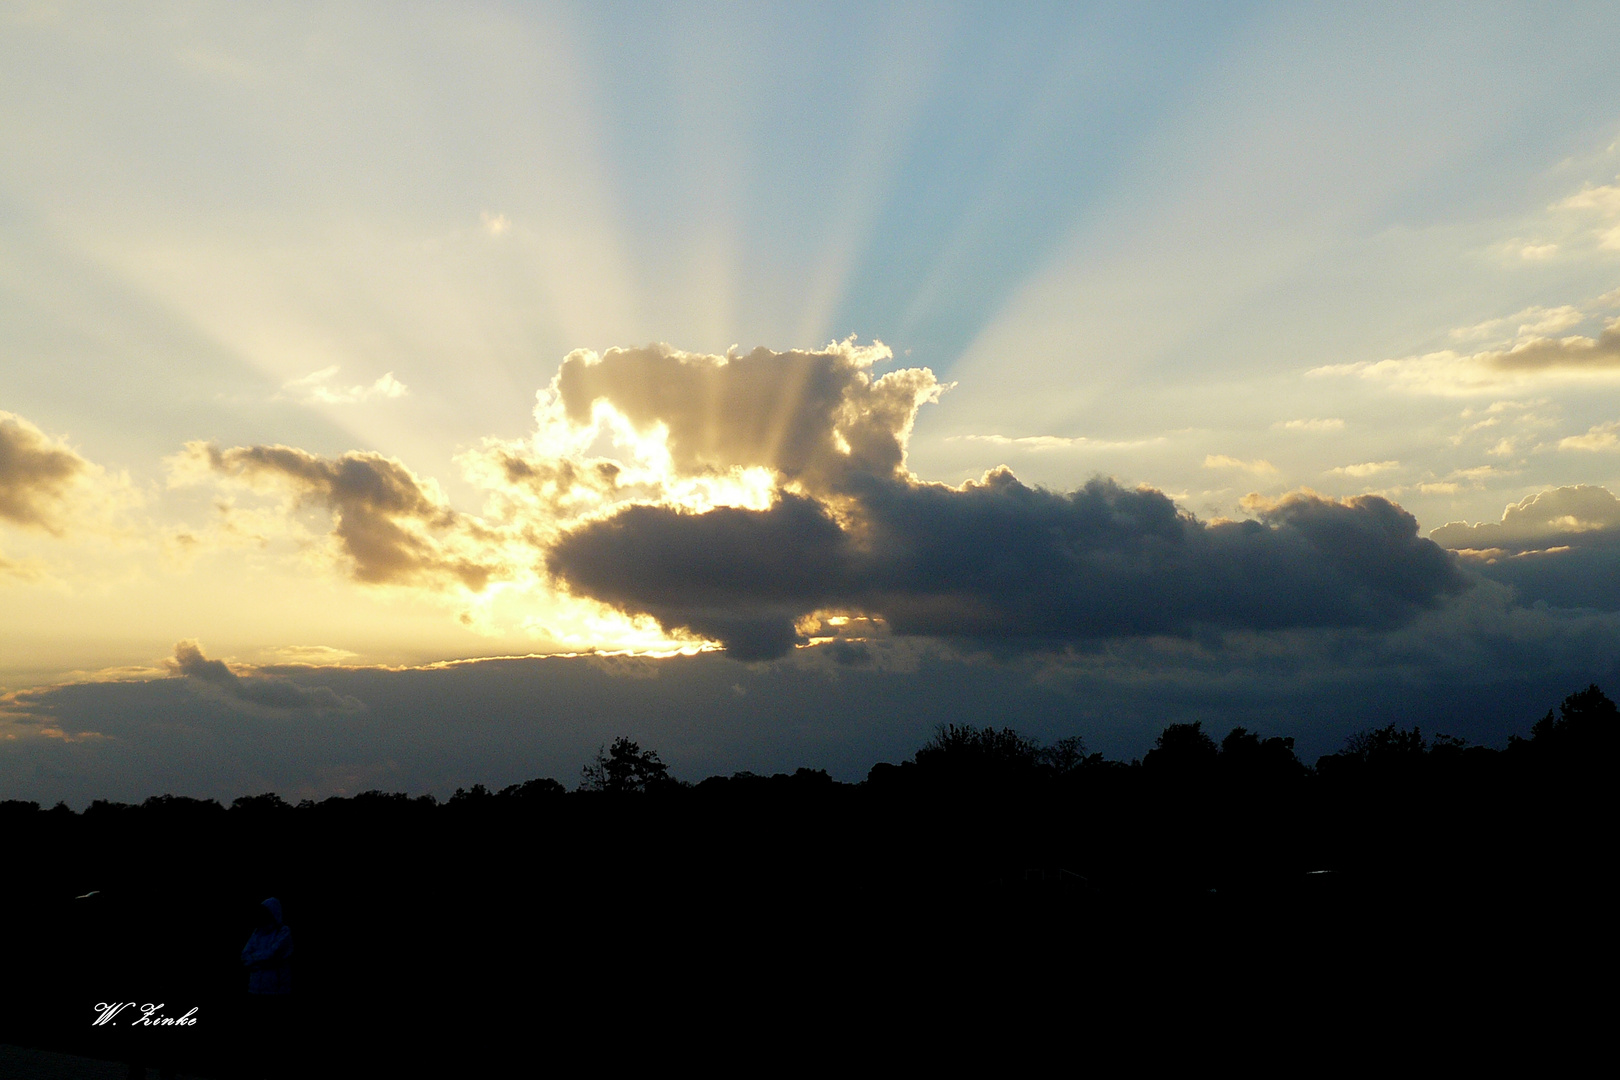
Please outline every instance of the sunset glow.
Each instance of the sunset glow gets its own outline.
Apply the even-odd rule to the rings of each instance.
[[[0,14],[0,787],[8,797],[85,799],[93,792],[414,789],[577,771],[581,755],[623,731],[658,743],[677,774],[803,763],[854,776],[951,709],[1131,756],[1153,719],[1221,717],[1332,749],[1357,718],[1450,701],[1478,741],[1502,739],[1525,706],[1615,674],[1620,618],[1620,96],[1613,9],[1416,11],[1278,7],[698,6],[453,5],[406,13],[389,6],[28,4]]]

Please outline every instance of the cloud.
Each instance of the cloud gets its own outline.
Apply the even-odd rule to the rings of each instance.
[[[1522,325],[1518,336],[1493,348],[1465,354],[1449,349],[1411,357],[1320,366],[1305,372],[1309,377],[1353,377],[1384,382],[1411,392],[1451,395],[1483,393],[1549,379],[1612,378],[1620,374],[1620,319],[1609,322],[1596,336],[1571,335],[1560,337],[1544,336],[1543,328],[1567,328],[1591,316],[1570,308],[1528,310],[1547,312],[1541,323]],[[1509,320],[1494,320],[1479,326],[1490,327]]]
[[[1620,251],[1620,225],[1611,224],[1620,218],[1620,184],[1586,188],[1555,205],[1555,209],[1586,211],[1595,221],[1593,228],[1600,248]]]
[[[677,476],[763,467],[787,481],[826,487],[851,470],[890,474],[904,465],[904,447],[920,403],[935,400],[943,389],[927,369],[904,369],[873,379],[867,369],[893,354],[880,343],[861,348],[849,340],[816,352],[757,349],[746,355],[719,356],[684,353],[664,345],[638,349],[614,349],[601,356],[585,351],[568,355],[553,385],[557,404],[569,423],[579,429],[591,425],[596,404],[605,401],[642,441],[655,437]]]
[[[1468,395],[1558,382],[1611,381],[1620,375],[1620,322],[1604,316],[1619,304],[1620,289],[1590,299],[1553,306],[1532,305],[1513,313],[1450,329],[1448,337],[1458,346],[1410,356],[1318,366],[1305,373],[1313,377],[1352,377],[1374,381],[1415,394]],[[1601,274],[1612,264],[1611,252],[1620,250],[1620,183],[1586,187],[1552,204],[1536,232],[1557,234],[1557,240],[1521,235],[1496,247],[1511,262],[1559,263]],[[1587,324],[1585,332],[1569,333]]]
[[[485,518],[520,524],[525,534],[544,544],[571,528],[633,505],[663,506],[692,513],[727,507],[766,509],[781,489],[837,500],[848,475],[898,475],[904,471],[905,445],[918,408],[947,390],[925,369],[900,369],[875,377],[870,368],[892,356],[886,345],[857,346],[851,339],[814,351],[729,353],[725,356],[685,353],[666,345],[569,353],[548,387],[537,395],[535,436],[526,440],[489,440],[459,458],[469,480],[490,492]]]
[[[1471,524],[1464,522],[1448,523],[1432,531],[1429,537],[1441,546],[1453,549],[1497,550],[1515,554],[1567,544],[1581,535],[1610,530],[1620,530],[1620,500],[1602,486],[1577,485],[1557,488],[1538,493],[1506,507],[1500,521]]]
[[[497,554],[497,537],[476,520],[451,509],[433,482],[420,480],[401,463],[374,453],[353,452],[327,459],[286,445],[225,448],[195,441],[171,462],[172,482],[183,483],[210,476],[251,486],[278,488],[291,494],[291,509],[311,501],[324,506],[334,515],[332,534],[355,579],[366,583],[435,586],[456,585],[477,593],[505,569]]]
[[[1594,209],[1607,216],[1620,217],[1620,185],[1607,185],[1605,186],[1589,187],[1561,201],[1557,206],[1561,208]]]
[[[1272,474],[1278,471],[1274,465],[1262,459],[1251,461],[1245,461],[1225,455],[1212,455],[1206,455],[1203,464],[1205,468],[1233,468],[1257,474]]]
[[[1540,370],[1564,368],[1577,370],[1608,369],[1620,367],[1620,320],[1611,323],[1595,338],[1576,335],[1560,338],[1534,337],[1504,352],[1481,354],[1477,360],[1504,370]]]
[[[281,663],[317,667],[345,664],[357,658],[357,654],[351,651],[322,645],[304,646],[281,646],[268,651]]]
[[[1098,450],[1129,449],[1162,442],[1163,437],[1141,440],[1117,441],[1099,440],[1081,436],[1073,437],[1039,436],[1010,437],[997,434],[975,435],[948,436],[945,441],[973,441],[1034,451],[1078,448]]]
[[[305,401],[323,404],[350,404],[379,398],[396,399],[409,393],[408,387],[396,379],[392,371],[387,372],[368,386],[333,387],[327,384],[340,370],[339,365],[333,365],[306,376],[285,383],[281,390]]]
[[[1488,477],[1503,475],[1503,471],[1492,465],[1483,465],[1454,470],[1448,475],[1448,479],[1462,478],[1478,482]]]
[[[0,577],[10,577],[24,581],[30,581],[37,580],[40,576],[40,570],[38,566],[25,562],[9,559],[0,552]]]
[[[1388,629],[1466,587],[1452,557],[1419,535],[1412,515],[1376,495],[1338,502],[1307,492],[1246,504],[1257,520],[1201,522],[1158,491],[1098,479],[1067,494],[1028,486],[1003,467],[958,487],[921,482],[906,466],[906,446],[919,409],[946,390],[926,368],[873,372],[890,350],[846,341],[815,351],[692,354],[663,345],[570,354],[537,399],[535,434],[524,440],[488,440],[457,459],[488,498],[480,516],[451,509],[435,485],[394,460],[363,452],[328,459],[286,446],[220,447],[197,443],[174,462],[176,481],[200,477],[285,496],[284,514],[315,504],[332,512],[331,547],[361,582],[481,591],[491,584],[534,590],[524,627],[578,648],[604,647],[600,627],[613,624],[615,638],[665,650],[717,642],[741,660],[783,657],[838,616],[849,620],[835,637],[938,637],[996,650],[1047,651],[1105,639],[1336,627]],[[1275,466],[1211,455],[1205,464],[1266,472]]]
[[[1620,422],[1613,422],[1593,426],[1585,435],[1564,437],[1557,445],[1560,450],[1608,451],[1620,448]]]
[[[1273,428],[1283,430],[1313,432],[1320,432],[1339,431],[1345,429],[1345,420],[1338,418],[1312,418],[1281,421],[1273,424]]]
[[[738,659],[777,658],[807,639],[802,625],[817,614],[868,616],[894,634],[968,639],[1008,648],[1043,648],[1111,636],[1318,625],[1388,626],[1464,586],[1445,553],[1419,537],[1411,515],[1378,498],[1337,503],[1308,493],[1257,508],[1261,522],[1201,524],[1158,491],[1126,489],[1102,479],[1067,495],[1029,487],[1001,468],[958,488],[920,482],[905,466],[905,449],[918,409],[944,390],[927,369],[899,370],[875,377],[870,369],[890,351],[845,341],[816,352],[689,354],[664,346],[571,354],[538,402],[536,436],[526,444],[491,442],[466,459],[470,473],[506,498],[501,513],[550,520],[529,530],[544,539],[546,570],[561,587],[630,616],[651,616],[667,632],[719,641]],[[1212,467],[1275,468],[1211,456]]]
[[[1199,720],[1218,735],[1236,725],[1295,737],[1306,761],[1338,748],[1347,734],[1391,716],[1422,716],[1423,726],[1499,746],[1576,687],[1619,684],[1620,616],[1516,607],[1503,587],[1488,583],[1390,633],[1332,630],[1234,636],[1220,645],[1194,640],[1135,637],[1083,652],[988,658],[902,637],[798,650],[782,662],[744,669],[714,653],[660,660],[586,657],[513,658],[400,669],[340,667],[288,671],[288,682],[366,704],[337,718],[319,710],[252,707],[190,677],[87,682],[0,694],[0,771],[11,797],[84,805],[94,798],[136,801],[164,792],[222,799],[273,790],[292,801],[376,789],[440,795],[480,782],[494,788],[546,775],[572,785],[598,746],[622,734],[659,751],[680,779],[824,767],[840,780],[860,781],[874,762],[903,760],[928,738],[941,717],[978,725],[1010,726],[1046,741],[1075,734],[1113,759],[1139,758],[1166,724]]]
[[[1564,608],[1586,608],[1610,611],[1620,610],[1620,500],[1603,487],[1582,485],[1546,490],[1505,508],[1501,522],[1451,522],[1431,532],[1433,541],[1461,552],[1476,573],[1513,587],[1520,603],[1542,602]]]
[[[60,535],[65,523],[64,504],[73,485],[93,468],[88,462],[63,444],[50,439],[26,419],[0,410],[0,520]]]
[[[234,704],[277,711],[351,712],[363,707],[357,699],[340,695],[325,687],[303,687],[287,679],[266,675],[239,675],[223,662],[206,658],[198,641],[184,640],[176,644],[173,659],[168,663],[174,673]]]
[[[823,505],[806,497],[784,494],[774,506],[763,512],[724,506],[699,515],[662,507],[637,505],[566,535],[548,554],[548,567],[572,589],[625,610],[649,613],[667,629],[682,628],[723,642],[741,660],[781,656],[799,640],[796,622],[818,608],[838,604],[848,592],[853,542]]]
[[[1555,333],[1579,324],[1588,317],[1581,309],[1572,305],[1565,305],[1555,308],[1536,306],[1528,307],[1514,314],[1451,330],[1449,336],[1455,340],[1475,340],[1499,337],[1507,328],[1516,326],[1516,336],[1523,337]]]
[[[1501,522],[1449,523],[1430,534],[1437,543],[1461,551],[1476,573],[1512,587],[1519,602],[1548,604],[1570,609],[1620,610],[1620,500],[1603,487],[1582,485],[1546,490],[1505,508]]]
[[[798,620],[825,608],[860,612],[881,619],[895,633],[971,639],[993,645],[1028,648],[1116,636],[1309,626],[1390,626],[1464,586],[1446,553],[1416,535],[1416,519],[1381,498],[1365,497],[1340,503],[1303,492],[1256,508],[1261,521],[1201,523],[1160,493],[1097,480],[1068,495],[1027,487],[1003,469],[957,488],[899,478],[871,478],[840,519],[808,497],[785,495],[767,511],[723,510],[691,515],[666,508],[637,507],[583,527],[560,540],[547,557],[550,570],[575,590],[719,640],[740,659],[780,656],[796,641]]]
[[[1397,468],[1400,462],[1393,460],[1379,462],[1369,462],[1338,467],[1329,471],[1333,474],[1354,477],[1364,477]]]

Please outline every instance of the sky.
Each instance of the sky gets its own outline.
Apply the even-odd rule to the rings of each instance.
[[[1358,729],[1398,722],[1498,745],[1573,690],[1620,678],[1620,89],[1614,5],[1362,5],[18,4],[0,10],[0,798],[65,798],[432,791],[551,775],[571,784],[595,747],[622,732],[660,749],[679,777],[819,766],[846,780],[908,754],[941,722],[1008,725],[1129,759],[1168,721],[1292,736],[1311,761]]]

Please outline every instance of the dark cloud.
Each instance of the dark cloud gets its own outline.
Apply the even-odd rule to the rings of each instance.
[[[1527,604],[1544,603],[1563,608],[1620,611],[1620,534],[1605,533],[1580,537],[1577,545],[1500,557],[1472,558],[1468,560],[1481,576],[1512,586],[1519,601]]]
[[[1484,577],[1512,586],[1520,602],[1609,611],[1620,611],[1620,500],[1602,486],[1578,485],[1546,490],[1505,508],[1500,522],[1451,522],[1431,532],[1433,541],[1465,553],[1467,565]]]
[[[727,507],[700,514],[684,513],[667,507],[633,506],[570,534],[551,551],[549,566],[576,591],[623,609],[650,613],[667,628],[682,627],[723,642],[740,659],[765,659],[783,654],[798,640],[794,622],[816,608],[838,602],[850,592],[853,555],[849,538],[822,505],[805,497],[785,495],[770,510],[756,511]]]
[[[72,451],[52,441],[26,420],[11,413],[0,411],[0,519],[57,533],[61,530],[60,504],[72,482],[89,469],[88,463]]]
[[[480,524],[450,509],[436,490],[397,461],[373,453],[351,452],[331,460],[288,446],[220,447],[194,442],[187,450],[216,473],[251,481],[273,480],[293,487],[301,501],[315,501],[334,514],[333,534],[352,563],[355,579],[370,583],[434,585],[452,581],[474,591],[482,590],[499,568],[497,561],[487,558],[477,542],[457,545],[456,540],[479,540]]]
[[[193,640],[183,640],[176,645],[173,659],[168,663],[176,674],[194,681],[228,701],[275,711],[351,712],[362,706],[356,699],[342,696],[325,687],[304,687],[284,678],[263,674],[240,676],[221,661],[206,659],[199,643]]]
[[[1333,626],[1391,627],[1466,586],[1450,555],[1418,536],[1415,518],[1382,498],[1367,496],[1340,502],[1302,492],[1259,508],[1261,521],[1202,523],[1157,491],[1126,489],[1100,478],[1067,495],[1027,486],[1003,469],[958,489],[850,470],[840,480],[847,499],[838,512],[807,496],[784,495],[767,511],[727,509],[697,515],[660,507],[633,507],[569,533],[549,552],[549,570],[576,591],[719,640],[741,659],[782,655],[796,639],[795,622],[819,609],[838,608],[880,617],[900,634],[946,636],[1024,648],[1114,636]]]
[[[722,643],[738,659],[778,658],[804,638],[799,629],[816,612],[871,616],[901,635],[949,637],[1017,650],[1124,636],[1319,627],[1392,627],[1466,586],[1453,558],[1418,533],[1412,515],[1376,496],[1339,502],[1304,493],[1255,507],[1256,521],[1204,523],[1181,511],[1164,494],[1099,479],[1070,494],[1026,486],[1003,468],[958,488],[921,482],[905,468],[905,449],[918,408],[944,389],[926,369],[895,371],[875,379],[868,368],[888,350],[861,350],[846,342],[818,352],[756,350],[744,356],[694,356],[663,346],[570,355],[552,384],[551,400],[572,429],[587,430],[604,402],[645,436],[662,438],[678,477],[764,467],[773,478],[770,506],[701,508],[656,498],[607,507],[551,542],[545,560],[550,574],[573,592]]]

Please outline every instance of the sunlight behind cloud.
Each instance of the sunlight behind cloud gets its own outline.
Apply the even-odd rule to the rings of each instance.
[[[1013,627],[1030,614],[984,580],[1051,573],[1037,520],[1074,530],[1080,509],[1242,517],[1241,493],[1317,481],[1343,497],[1375,482],[1423,523],[1475,517],[1559,484],[1615,482],[1617,173],[1610,16],[1590,13],[1524,31],[1518,16],[1339,9],[932,8],[652,7],[297,8],[253,2],[243,12],[160,2],[148,8],[86,7],[46,18],[0,11],[0,120],[18,151],[0,163],[0,324],[7,409],[45,435],[34,448],[72,475],[16,466],[0,559],[7,615],[29,631],[6,644],[5,671],[151,664],[177,641],[203,637],[220,655],[265,658],[306,641],[360,664],[597,648],[661,653],[734,641],[763,655],[861,623],[861,607],[901,613],[881,633]],[[1276,519],[1278,545],[1316,543],[1302,521],[1406,519],[1320,497]],[[1006,555],[1003,569],[977,567],[948,541],[978,513],[1008,517],[974,547]],[[713,576],[630,578],[666,554],[664,539]],[[727,584],[736,565],[787,598],[766,603]],[[583,539],[553,568],[547,556],[574,533]],[[853,329],[898,346],[853,345]],[[933,551],[932,570],[898,555]]]

